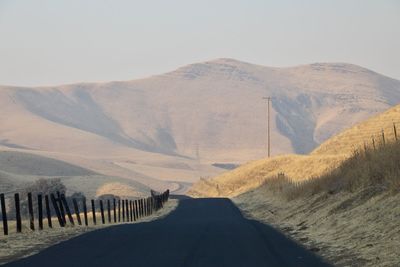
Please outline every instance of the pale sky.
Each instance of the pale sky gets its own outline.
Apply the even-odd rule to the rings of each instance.
[[[79,82],[91,82],[136,79],[173,70],[186,64],[218,58],[227,57],[262,65],[280,67],[319,62],[346,62],[363,66],[393,78],[400,79],[400,0],[310,0],[306,1],[270,0],[162,0],[158,1],[110,0],[0,0],[0,84],[27,86],[52,85]]]

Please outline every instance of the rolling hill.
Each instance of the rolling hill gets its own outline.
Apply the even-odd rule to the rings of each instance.
[[[16,151],[61,160],[103,175],[130,179],[142,184],[161,190],[167,187],[182,192],[200,177],[214,176],[224,171],[223,164],[241,164],[250,160],[261,158],[265,155],[266,120],[266,105],[261,97],[272,96],[272,154],[298,153],[306,154],[333,135],[352,125],[387,109],[400,101],[400,82],[355,65],[339,63],[321,63],[285,68],[271,68],[228,59],[218,59],[211,61],[188,65],[171,72],[138,80],[103,83],[87,83],[35,88],[0,86],[0,149],[4,151]]]
[[[393,126],[395,122],[400,127],[400,104],[390,109],[365,121],[358,124],[327,140],[308,155],[287,155],[274,157],[251,162],[231,171],[227,172],[208,180],[202,179],[191,188],[188,193],[193,196],[236,196],[255,188],[261,185],[268,178],[277,176],[279,173],[283,173],[287,176],[296,181],[300,181],[323,175],[338,166],[342,161],[350,156],[357,149],[364,149],[364,145],[373,150],[372,138],[374,138],[376,147],[382,144],[382,129],[385,134],[385,142],[393,141],[395,138]]]
[[[128,197],[140,195],[145,191],[151,190],[142,184],[132,180],[115,177],[111,177],[96,173],[90,170],[58,160],[33,154],[14,151],[0,151],[0,192],[10,196],[15,192],[20,192],[28,184],[40,178],[48,179],[55,178],[60,178],[63,184],[67,186],[69,195],[75,192],[82,192],[88,197],[93,197],[97,195],[108,194],[113,194]],[[125,189],[116,187],[115,184],[121,184]]]

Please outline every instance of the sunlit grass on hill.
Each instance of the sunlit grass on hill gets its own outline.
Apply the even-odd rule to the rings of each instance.
[[[214,197],[221,196],[236,196],[247,191],[255,188],[263,184],[266,180],[276,176],[279,173],[284,173],[293,180],[300,181],[315,177],[329,171],[341,163],[344,158],[342,155],[336,156],[335,155],[322,157],[320,156],[293,155],[276,156],[269,159],[264,159],[248,163],[232,171],[224,173],[219,176],[208,180],[203,179],[194,185],[190,190],[189,194],[193,196],[210,196]]]
[[[369,188],[376,192],[387,191],[396,192],[400,191],[400,142],[392,142],[385,145],[379,145],[376,149],[368,148],[365,150],[356,150],[351,157],[347,159],[335,169],[319,177],[313,178],[300,183],[287,176],[274,177],[265,181],[263,186],[268,190],[274,193],[289,199],[294,199],[300,197],[307,197],[321,193],[326,193],[333,194],[344,191],[351,193]]]
[[[354,150],[364,150],[366,146],[370,150],[379,148],[384,142],[389,143],[395,141],[395,124],[397,127],[398,136],[400,137],[400,104],[383,113],[373,117],[333,137],[326,141],[308,155],[284,155],[255,161],[245,164],[234,170],[227,172],[208,180],[202,179],[192,187],[188,193],[193,197],[209,196],[213,197],[218,196],[224,196],[233,197],[258,187],[268,179],[272,179],[278,175],[278,173],[283,173],[293,181],[298,182],[328,175],[345,160],[352,157]]]
[[[365,146],[372,147],[374,141],[376,148],[382,141],[382,132],[383,130],[386,141],[393,141],[395,138],[394,125],[397,125],[398,131],[400,126],[400,104],[390,109],[352,127],[329,139],[323,143],[312,152],[311,155],[327,155],[350,154],[355,150]],[[399,135],[400,137],[400,132],[397,131]]]

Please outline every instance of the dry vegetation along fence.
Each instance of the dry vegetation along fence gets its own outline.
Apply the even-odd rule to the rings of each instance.
[[[364,142],[364,146],[354,150],[353,155],[347,159],[338,167],[324,175],[300,182],[292,180],[283,173],[279,173],[276,177],[273,177],[264,181],[265,188],[272,192],[284,197],[289,200],[301,197],[309,196],[324,192],[334,194],[342,191],[353,192],[362,189],[369,188],[376,192],[390,190],[397,193],[400,189],[400,144],[397,133],[396,125],[393,122],[393,138],[388,140],[383,129],[380,134],[380,138],[372,137],[370,143]]]
[[[4,236],[9,234],[9,222],[15,222],[17,234],[22,232],[22,215],[27,215],[27,219],[29,227],[32,231],[39,230],[43,230],[44,221],[47,221],[48,228],[53,228],[53,215],[55,214],[60,227],[64,227],[68,225],[75,226],[75,224],[88,226],[90,218],[95,226],[100,212],[101,224],[109,224],[135,221],[143,217],[148,216],[162,207],[169,197],[169,190],[160,194],[152,191],[151,197],[139,199],[120,199],[115,197],[100,199],[91,199],[90,204],[91,211],[88,210],[86,197],[82,196],[79,198],[67,198],[64,193],[57,192],[44,195],[42,194],[37,194],[34,200],[32,193],[27,193],[27,213],[21,214],[21,208],[20,193],[15,193],[13,197],[6,199],[5,194],[0,194],[1,210]],[[34,221],[37,215],[38,227],[36,230]],[[15,220],[10,221],[7,215]],[[12,207],[12,210],[7,208]]]

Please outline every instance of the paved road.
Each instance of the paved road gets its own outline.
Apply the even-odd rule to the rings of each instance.
[[[270,227],[254,221],[245,219],[229,199],[183,199],[176,210],[164,219],[146,223],[115,226],[90,232],[49,248],[40,253],[7,265],[8,266],[99,266],[126,266],[139,267],[150,266],[193,267],[200,266],[205,267],[242,266],[246,267],[269,266],[328,266],[313,254],[286,238],[282,234]]]

